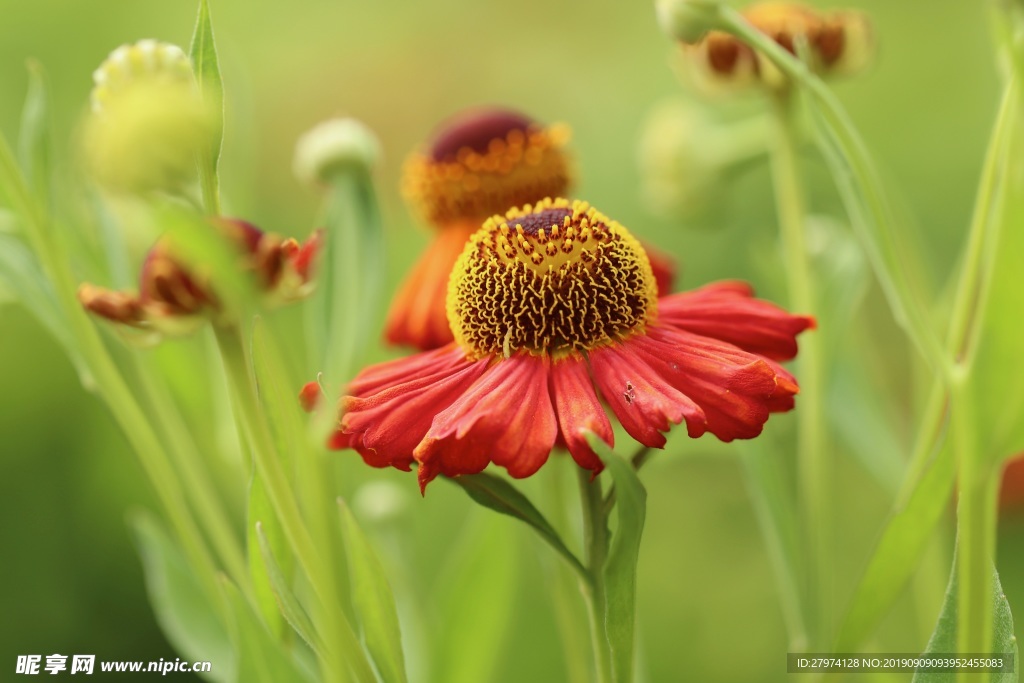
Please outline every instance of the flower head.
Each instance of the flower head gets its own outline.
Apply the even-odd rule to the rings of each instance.
[[[844,10],[824,12],[793,2],[762,2],[746,8],[742,13],[748,22],[792,54],[797,55],[800,41],[806,45],[810,68],[824,76],[851,74],[861,70],[870,60],[872,39],[870,25],[862,13]],[[785,79],[773,65],[740,39],[722,31],[711,31],[693,45],[686,46],[689,60],[700,83],[711,88],[741,86],[757,83],[777,87],[785,83]]]
[[[325,182],[333,175],[342,170],[354,167],[369,170],[375,166],[380,156],[380,144],[375,135],[360,121],[349,118],[339,118],[322,122],[303,135],[297,142],[294,161],[294,169],[297,176],[307,182]]]
[[[366,369],[353,381],[340,405],[342,416],[331,446],[356,449],[368,464],[408,469],[417,462],[422,488],[440,473],[449,476],[479,472],[493,461],[515,477],[528,477],[543,465],[554,446],[564,446],[580,466],[598,473],[604,466],[583,435],[589,430],[611,445],[614,434],[601,399],[632,437],[646,446],[663,447],[670,425],[685,421],[692,438],[710,432],[725,441],[758,436],[770,413],[792,409],[796,380],[778,363],[796,355],[796,335],[815,324],[812,318],[792,315],[755,298],[745,284],[728,282],[658,299],[653,271],[645,251],[627,229],[584,202],[548,200],[492,217],[471,237],[451,274],[446,306],[455,341],[439,349]]]
[[[140,273],[138,293],[113,291],[87,283],[80,285],[78,299],[89,312],[116,323],[168,335],[184,334],[193,331],[208,317],[217,320],[221,313],[221,305],[216,293],[211,287],[209,273],[194,272],[178,258],[171,243],[164,239],[157,242],[147,254]],[[215,219],[214,224],[239,251],[243,258],[243,267],[255,274],[261,291],[270,304],[296,300],[308,294],[312,287],[311,277],[313,261],[319,246],[320,236],[317,232],[304,244],[264,232],[247,222],[234,219]]]
[[[85,151],[89,166],[101,184],[116,191],[142,193],[156,190],[177,191],[194,177],[196,170],[196,155],[214,134],[213,118],[208,110],[193,76],[191,66],[183,51],[175,45],[145,40],[115,50],[94,73],[94,87],[91,94],[92,112],[85,128]]]
[[[545,126],[520,113],[506,109],[488,108],[464,111],[442,125],[426,148],[411,155],[404,168],[403,192],[416,211],[439,230],[437,236],[403,282],[393,302],[387,318],[385,336],[390,343],[410,345],[423,350],[441,347],[453,340],[445,305],[450,272],[470,237],[490,215],[503,214],[510,207],[536,203],[544,199],[565,194],[572,181],[571,164],[565,146],[570,135],[563,125]],[[657,282],[669,292],[674,274],[670,258],[658,258]]]

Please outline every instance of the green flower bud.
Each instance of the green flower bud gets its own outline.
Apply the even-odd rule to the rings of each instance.
[[[663,31],[673,39],[689,44],[697,41],[709,31],[718,27],[717,14],[722,3],[718,0],[657,0],[656,9],[659,23]]]
[[[293,166],[296,177],[308,183],[328,182],[333,175],[357,167],[369,172],[375,167],[380,156],[380,144],[372,131],[361,122],[351,118],[337,118],[320,123],[302,136],[297,143]]]
[[[183,50],[175,46],[148,40],[116,49],[94,74],[95,86],[91,96],[93,112],[86,124],[84,144],[88,166],[100,184],[114,191],[140,194],[155,191],[178,192],[195,177],[197,156],[213,135],[213,118],[204,103]]]

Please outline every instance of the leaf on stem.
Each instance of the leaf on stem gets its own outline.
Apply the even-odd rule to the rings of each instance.
[[[40,205],[47,206],[51,195],[51,144],[52,124],[49,91],[45,73],[41,65],[36,60],[30,60],[27,65],[29,76],[29,87],[22,113],[19,147],[19,155],[25,174]]]
[[[992,649],[991,654],[1004,654],[1013,658],[1013,666],[1010,672],[989,674],[985,679],[991,683],[1016,683],[1019,660],[1018,645],[1015,638],[1013,620],[1009,604],[1003,591],[996,571],[993,566],[993,611],[994,621]],[[923,654],[957,653],[958,600],[958,564],[954,558],[952,572],[941,611],[935,629]],[[953,673],[940,673],[932,671],[917,671],[912,679],[913,683],[951,683],[958,676]],[[969,653],[975,655],[991,653]]]
[[[279,683],[283,681],[316,683],[317,677],[314,672],[306,668],[283,649],[281,645],[266,629],[259,618],[254,614],[237,589],[227,578],[222,578],[221,586],[231,611],[231,637],[237,651],[237,675],[234,680],[240,683]]]
[[[266,533],[262,522],[256,522],[253,526],[255,539],[273,597],[280,614],[314,651],[322,651],[322,645],[308,615],[294,594],[285,575],[275,557],[275,551]],[[259,594],[259,585],[256,590]]]
[[[224,110],[223,85],[220,72],[213,31],[208,0],[200,0],[197,19],[189,51],[190,59],[197,83],[212,117],[212,135],[208,146],[199,162],[199,169],[204,197],[208,210],[216,208],[218,187],[217,171],[223,138]]]
[[[339,498],[338,503],[342,530],[351,579],[352,601],[361,625],[366,644],[384,683],[405,683],[406,678],[401,631],[393,594],[380,561],[347,505]]]
[[[142,561],[149,598],[158,622],[171,644],[184,658],[215,663],[211,671],[202,675],[209,680],[219,683],[229,683],[236,680],[236,655],[227,632],[185,560],[154,518],[146,513],[139,513],[132,516],[129,520]]]
[[[557,532],[531,501],[512,484],[502,477],[483,473],[471,475],[463,475],[446,479],[459,486],[478,504],[504,515],[516,518],[533,528],[543,540],[559,553],[569,564],[575,570],[583,576],[585,571],[578,559],[567,547]]]
[[[588,441],[599,455],[615,484],[618,526],[612,538],[604,568],[605,604],[605,631],[611,646],[614,680],[623,683],[633,680],[636,606],[636,575],[640,546],[646,511],[646,491],[629,461],[618,455],[594,435],[588,435]]]
[[[941,445],[927,465],[904,505],[893,512],[884,530],[864,575],[857,588],[841,629],[836,651],[853,653],[891,607],[914,573],[938,522],[948,507],[956,472],[953,448]]]

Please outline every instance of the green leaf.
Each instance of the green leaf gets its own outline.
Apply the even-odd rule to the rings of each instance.
[[[258,397],[266,417],[285,471],[290,471],[291,454],[301,447],[304,436],[297,400],[281,361],[281,356],[261,317],[254,318],[251,340],[251,356]],[[275,634],[282,635],[284,626],[278,606],[281,597],[278,588],[272,585],[273,577],[269,576],[269,567],[263,569],[268,556],[261,549],[264,541],[269,545],[270,557],[283,558],[276,566],[282,575],[282,585],[287,586],[289,578],[293,576],[294,560],[283,528],[271,504],[266,488],[257,468],[253,468],[248,507],[248,545],[250,568],[261,610]],[[257,525],[261,525],[263,538],[257,538]]]
[[[193,71],[203,97],[213,118],[213,135],[199,162],[200,180],[204,199],[209,213],[219,215],[219,183],[217,171],[223,141],[224,107],[223,86],[216,49],[208,0],[200,0],[197,19],[189,51]]]
[[[611,646],[614,681],[625,682],[633,680],[636,606],[636,576],[640,545],[646,512],[646,492],[630,462],[609,449],[599,439],[591,438],[590,445],[599,447],[598,453],[615,483],[618,526],[612,538],[604,570],[606,597],[605,630]]]
[[[863,577],[858,585],[841,629],[836,652],[854,652],[891,607],[914,573],[939,520],[947,509],[956,474],[953,449],[948,446],[939,446],[921,474],[904,504],[895,508],[884,530]]]
[[[1014,633],[1013,620],[1009,604],[1003,591],[995,568],[993,568],[993,609],[994,621],[992,654],[998,653],[1012,656],[1014,661],[1012,673],[991,673],[984,679],[991,683],[1017,683],[1019,659],[1018,647]],[[958,591],[958,571],[955,557],[953,567],[944,602],[935,629],[924,654],[957,653]],[[954,683],[957,677],[956,673],[943,673],[920,671],[913,676],[913,683]]]
[[[441,606],[439,623],[444,625],[435,631],[436,640],[432,649],[433,668],[429,680],[435,683],[477,683],[496,679],[501,655],[508,638],[514,608],[518,600],[521,554],[520,544],[501,518],[490,515],[476,517],[467,528],[459,548],[451,554],[437,603]]]
[[[236,680],[236,653],[232,646],[226,630],[185,560],[154,518],[147,513],[138,513],[129,519],[142,560],[148,594],[158,622],[167,638],[182,657],[197,661],[213,662],[212,670],[202,675],[212,681],[226,683]]]
[[[402,637],[394,597],[379,559],[344,501],[338,499],[340,518],[351,579],[352,601],[361,625],[365,642],[384,683],[403,683],[407,680],[402,645]]]
[[[1024,374],[1024,327],[1020,323],[1020,315],[1024,308],[1024,290],[1020,283],[1020,270],[1024,260],[1024,232],[1021,227],[1024,216],[1024,166],[1020,156],[1024,146],[1024,127],[1018,121],[1010,158],[1014,163],[1005,180],[1002,212],[998,212],[981,269],[983,273],[990,273],[991,280],[987,292],[982,292],[980,306],[976,313],[975,347],[970,352],[972,356],[968,387],[981,454],[985,459],[1002,460],[1024,451],[1024,382],[1019,381]]]
[[[309,617],[291,589],[283,571],[276,560],[274,551],[261,522],[256,522],[254,526],[256,540],[269,582],[281,614],[310,647],[317,651],[322,651],[323,645],[320,641]]]
[[[29,87],[22,114],[19,144],[19,155],[26,177],[40,204],[47,207],[51,194],[51,144],[52,124],[48,84],[42,67],[36,60],[29,60],[27,65],[29,76]]]
[[[306,681],[312,683],[317,680],[315,673],[305,668],[287,652],[282,649],[282,645],[268,632],[257,616],[249,607],[235,586],[228,579],[222,578],[222,587],[231,611],[231,637],[237,651],[237,675],[234,680],[240,683],[279,683],[283,681],[296,682]]]
[[[795,494],[792,486],[787,483],[785,469],[790,456],[785,449],[765,447],[760,440],[741,442],[739,450],[741,463],[743,467],[754,509],[777,578],[781,604],[789,633],[805,633],[804,618],[799,597],[799,525],[794,504]]]
[[[577,558],[566,546],[557,532],[529,499],[504,478],[486,473],[472,474],[446,479],[458,485],[477,503],[498,513],[516,518],[533,528],[541,538],[559,553],[569,564],[575,570],[583,576],[587,573]]]

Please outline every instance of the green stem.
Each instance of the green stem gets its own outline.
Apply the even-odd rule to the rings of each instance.
[[[133,356],[142,392],[155,414],[160,415],[164,436],[175,458],[176,465],[193,506],[203,522],[215,549],[233,581],[248,599],[254,599],[246,560],[235,529],[221,503],[222,498],[201,461],[198,446],[192,438],[177,406],[167,392],[166,387],[156,380],[151,369],[145,366],[138,358]]]
[[[328,647],[321,654],[324,658],[324,673],[328,680],[339,681],[347,680],[346,665],[358,681],[374,681],[375,677],[355,634],[344,615],[335,582],[323,555],[318,551],[302,517],[297,500],[288,484],[288,478],[275,451],[267,421],[262,417],[240,330],[236,328],[215,328],[216,336],[237,408],[255,463],[264,482],[271,503],[281,522],[285,536],[319,599],[315,604],[314,617],[325,643],[345,643],[340,647]],[[341,656],[343,650],[362,655],[346,662]]]
[[[591,481],[590,472],[577,467],[582,505],[585,561],[590,578],[589,582],[581,582],[581,590],[587,605],[592,643],[595,658],[597,683],[609,683],[613,682],[611,647],[605,629],[606,600],[603,570],[608,551],[609,535],[607,516],[604,510],[600,480]]]
[[[142,411],[109,354],[92,323],[82,310],[76,298],[76,284],[68,261],[46,212],[32,197],[6,140],[0,135],[0,177],[15,209],[22,217],[28,238],[45,271],[52,280],[59,304],[69,324],[80,354],[93,376],[98,393],[104,400],[135,452],[187,556],[195,569],[210,599],[221,609],[220,590],[217,580],[217,568],[187,505],[181,484],[162,444],[154,431],[147,415]]]
[[[863,241],[877,276],[896,317],[904,326],[915,344],[932,367],[946,374],[949,368],[949,363],[926,311],[910,283],[907,273],[918,271],[904,265],[909,256],[900,249],[894,228],[895,223],[884,187],[878,176],[866,147],[845,110],[830,89],[799,60],[769,37],[756,29],[735,10],[723,7],[716,9],[715,19],[721,29],[736,36],[762,53],[786,75],[813,95],[840,151],[848,164],[850,172],[863,192],[866,204],[875,224],[875,231],[862,233]]]
[[[978,449],[970,397],[965,387],[958,386],[954,393],[951,428],[959,475],[958,530],[958,550],[957,554],[958,588],[957,651],[963,653],[986,653],[990,651],[993,637],[993,570],[996,551],[997,496],[1001,469],[991,461],[984,458]],[[968,680],[963,676],[958,674],[958,680]]]
[[[813,647],[830,644],[831,607],[828,558],[830,479],[829,451],[826,445],[823,378],[825,365],[819,337],[812,334],[802,339],[798,367],[798,375],[801,387],[800,408],[797,412],[797,455],[801,517],[805,526],[805,548],[807,563],[805,607]],[[806,242],[805,207],[798,158],[798,141],[794,118],[792,92],[778,94],[774,101],[777,129],[771,159],[778,217],[785,254],[791,306],[800,313],[813,314],[819,312],[814,290],[812,265]]]

